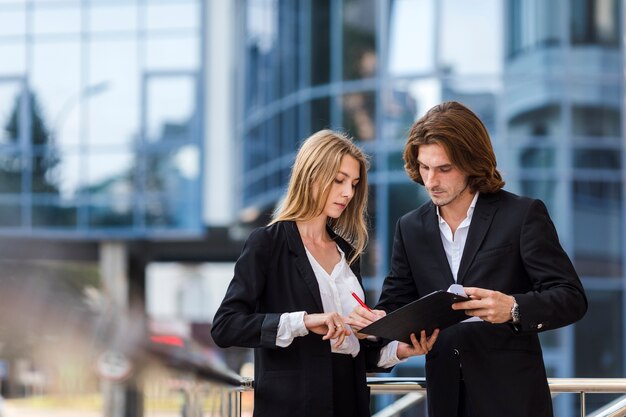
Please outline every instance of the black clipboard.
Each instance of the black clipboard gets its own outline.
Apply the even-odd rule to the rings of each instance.
[[[469,318],[463,310],[452,310],[451,305],[456,302],[469,301],[466,297],[442,290],[438,290],[408,304],[388,314],[384,317],[361,329],[360,333],[377,336],[392,340],[396,340],[411,344],[410,334],[414,332],[419,340],[421,330],[425,330],[428,336],[437,328],[441,330]]]

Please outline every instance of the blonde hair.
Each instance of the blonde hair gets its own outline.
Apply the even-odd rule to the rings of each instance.
[[[350,155],[358,161],[360,168],[360,179],[354,191],[354,196],[342,214],[337,219],[328,217],[328,226],[339,236],[351,244],[355,251],[349,259],[350,264],[360,256],[366,245],[368,236],[366,222],[368,191],[367,175],[368,161],[366,156],[361,149],[354,144],[351,139],[340,133],[330,130],[322,130],[313,134],[302,143],[293,165],[287,191],[282,203],[275,211],[271,224],[281,221],[306,221],[321,215],[326,202],[333,182],[340,168],[342,158],[346,155]]]

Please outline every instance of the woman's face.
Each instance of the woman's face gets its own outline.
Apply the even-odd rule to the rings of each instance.
[[[360,179],[360,165],[357,159],[347,154],[342,157],[340,167],[331,186],[324,208],[324,214],[329,217],[334,218],[339,218],[353,197],[355,192],[355,188]]]

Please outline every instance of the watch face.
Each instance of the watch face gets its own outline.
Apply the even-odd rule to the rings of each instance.
[[[514,304],[511,310],[511,314],[512,322],[514,323],[518,323],[520,320],[519,306],[515,301]]]

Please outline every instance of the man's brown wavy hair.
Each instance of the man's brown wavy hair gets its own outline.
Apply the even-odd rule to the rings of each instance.
[[[468,108],[459,102],[449,101],[437,105],[432,108],[422,117],[413,124],[409,133],[403,154],[404,166],[407,173],[412,180],[422,185],[424,183],[419,171],[418,152],[420,145],[438,144],[443,147],[452,164],[469,176],[468,185],[473,192],[492,193],[499,191],[505,184],[497,168],[496,159],[488,132],[481,120]]]

